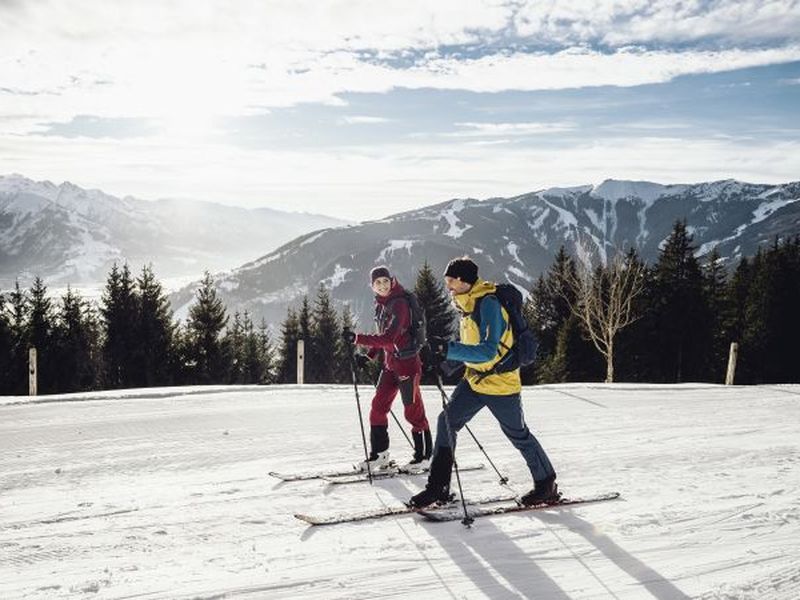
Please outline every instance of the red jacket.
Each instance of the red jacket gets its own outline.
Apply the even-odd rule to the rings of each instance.
[[[394,356],[396,350],[402,350],[411,346],[412,341],[410,329],[411,319],[411,312],[409,304],[403,297],[405,289],[393,278],[390,294],[386,297],[376,296],[375,315],[377,334],[372,335],[359,333],[356,337],[355,344],[370,348],[369,357],[374,358],[379,350],[384,350],[384,368],[393,372],[399,376],[412,376],[421,373],[422,365],[421,360],[418,354],[401,360]]]

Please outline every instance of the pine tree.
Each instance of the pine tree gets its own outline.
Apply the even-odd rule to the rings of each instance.
[[[56,390],[61,393],[87,390],[97,388],[101,365],[98,355],[99,325],[95,314],[88,302],[68,287],[67,291],[61,299],[61,306],[57,317],[55,332],[57,360],[56,375]]]
[[[566,319],[558,331],[555,350],[546,362],[541,371],[540,376],[542,380],[554,382],[573,382],[602,381],[605,373],[605,365],[600,354],[586,342],[582,326],[578,318],[573,314]]]
[[[339,352],[336,361],[340,367],[337,371],[337,380],[339,383],[352,384],[351,363],[350,353],[353,349],[351,345],[346,344],[342,341],[339,345]],[[357,382],[365,384],[373,384],[377,379],[382,366],[379,360],[374,360],[369,362],[366,368],[357,370]],[[352,331],[356,331],[356,324],[351,310],[349,304],[346,303],[342,311],[341,321],[342,331],[346,329]]]
[[[193,364],[192,378],[194,382],[205,384],[225,382],[230,369],[231,358],[220,337],[228,321],[225,307],[217,294],[212,276],[206,271],[200,287],[196,293],[196,302],[190,307],[187,321],[188,353]]]
[[[711,350],[708,367],[711,380],[720,383],[724,381],[729,345],[725,325],[730,319],[731,308],[727,294],[727,275],[720,254],[715,246],[707,257],[703,269],[703,290],[708,308],[709,324],[711,331]]]
[[[621,331],[617,343],[619,361],[616,369],[618,376],[616,381],[645,382],[660,380],[661,376],[661,369],[658,363],[657,346],[653,341],[658,339],[658,330],[653,308],[658,302],[655,286],[655,274],[654,269],[645,265],[634,250],[630,250],[627,259],[637,261],[643,268],[644,285],[642,294],[634,300],[634,310],[642,317]]]
[[[103,294],[101,311],[104,333],[103,353],[105,387],[112,388],[129,387],[137,383],[134,376],[135,342],[132,324],[137,322],[138,308],[138,300],[130,270],[126,263],[120,271],[115,262],[109,274]]]
[[[232,323],[227,327],[223,341],[224,346],[231,357],[231,366],[228,378],[229,382],[235,384],[244,384],[243,362],[244,346],[244,337],[241,316],[237,310],[234,314]]]
[[[351,383],[352,377],[350,370],[351,364],[350,352],[354,349],[342,340],[338,347],[338,352],[335,360],[337,364],[341,366],[337,373],[337,383]],[[355,331],[355,326],[354,317],[349,305],[345,304],[342,310],[342,314],[340,319],[341,327],[341,331],[347,330],[351,331]],[[358,381],[365,379],[363,373],[358,373]]]
[[[321,283],[317,292],[312,318],[312,342],[308,353],[310,381],[321,383],[334,383],[340,379],[340,371],[345,367],[335,362],[336,357],[340,355],[341,330],[336,312],[333,308],[331,298],[325,286]]]
[[[744,333],[746,303],[753,277],[753,271],[751,261],[746,257],[742,257],[727,285],[726,296],[730,305],[731,310],[725,325],[728,339],[732,341],[741,342]]]
[[[694,255],[693,239],[687,230],[686,221],[678,221],[666,241],[655,267],[655,280],[657,303],[654,307],[657,323],[657,345],[656,352],[658,363],[661,367],[659,380],[668,382],[709,381],[709,359],[713,343],[713,333],[710,324],[710,312],[703,289],[704,285],[700,266]]]
[[[242,321],[242,340],[240,360],[242,377],[242,383],[247,384],[255,384],[262,383],[263,377],[263,361],[260,350],[260,344],[259,335],[255,328],[249,313],[245,310]]]
[[[274,382],[275,372],[274,349],[266,321],[262,318],[257,334],[257,346],[260,365],[260,379],[254,383],[269,384]]]
[[[133,377],[135,386],[143,386],[166,385],[172,383],[173,338],[174,328],[169,301],[160,283],[156,278],[151,265],[145,265],[137,281],[138,293],[138,311],[132,336],[135,344],[133,355]]]
[[[47,295],[47,287],[37,275],[30,290],[28,322],[28,341],[30,346],[37,349],[38,393],[54,393],[55,375],[54,370],[57,365],[53,332],[54,320],[52,302]]]
[[[426,320],[426,331],[428,337],[452,338],[455,334],[457,316],[451,305],[449,298],[442,284],[436,277],[428,262],[426,260],[417,276],[414,291],[424,311]],[[424,367],[423,374],[423,383],[435,383],[435,374],[429,369],[429,365],[424,360],[428,358],[423,354]]]
[[[297,342],[300,335],[300,330],[298,318],[296,313],[290,306],[287,310],[287,316],[281,325],[281,344],[278,352],[279,356],[276,378],[278,383],[296,383],[297,347]]]
[[[297,316],[297,324],[298,330],[296,340],[303,340],[304,344],[304,380],[307,384],[312,381],[312,371],[309,367],[310,354],[313,342],[313,327],[311,310],[309,304],[308,297],[304,294]],[[296,370],[291,375],[291,381],[296,383]],[[292,360],[296,366],[296,359],[297,345],[295,342],[295,355]]]
[[[12,363],[13,341],[11,325],[7,315],[7,301],[4,295],[0,292],[0,395],[11,394],[13,389],[12,370]]]
[[[574,293],[567,282],[577,278],[577,270],[574,260],[562,245],[557,253],[553,264],[545,275],[539,277],[523,307],[523,313],[538,339],[537,359],[532,369],[525,369],[522,373],[524,383],[538,382],[543,383],[565,381],[553,377],[564,376],[581,371],[576,367],[562,368],[562,365],[571,361],[570,357],[564,355],[564,352],[572,352],[582,356],[588,356],[593,352],[591,342],[580,336],[575,337],[572,324],[569,331],[560,334],[561,330],[572,316],[570,305],[576,301]],[[566,345],[562,340],[562,355],[556,357],[559,336],[571,342]]]
[[[28,390],[28,359],[29,337],[28,324],[29,308],[28,295],[26,291],[20,287],[19,281],[15,281],[15,289],[9,294],[8,307],[8,320],[10,328],[11,343],[10,362],[10,376],[7,387],[14,395],[27,394]]]
[[[571,315],[570,303],[574,301],[574,295],[565,282],[574,278],[577,272],[574,260],[566,251],[565,246],[560,246],[553,263],[546,275],[540,277],[532,290],[524,307],[524,312],[529,324],[536,332],[539,343],[538,351],[541,357],[546,358],[554,353],[559,328]]]
[[[800,335],[800,319],[797,308],[800,304],[800,244],[795,240],[781,243],[776,239],[771,248],[761,255],[757,255],[753,262],[753,277],[747,299],[744,318],[745,323],[742,347],[753,383],[779,383],[796,381],[798,377],[798,365],[796,347],[797,340]]]
[[[184,385],[192,383],[197,366],[196,359],[193,353],[193,346],[190,333],[187,327],[180,322],[176,324],[173,336],[173,356],[170,362],[171,366],[171,378],[174,383],[180,385]]]

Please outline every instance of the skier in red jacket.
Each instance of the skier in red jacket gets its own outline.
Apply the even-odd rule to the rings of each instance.
[[[389,457],[388,415],[396,395],[400,392],[406,420],[411,424],[414,444],[414,457],[404,468],[411,470],[422,471],[429,465],[432,449],[432,440],[419,385],[423,365],[418,353],[408,350],[413,347],[411,328],[411,309],[403,288],[391,274],[386,266],[372,268],[370,276],[372,289],[375,294],[375,319],[377,334],[371,335],[344,330],[343,337],[347,343],[363,346],[369,349],[366,355],[356,355],[357,362],[362,366],[369,360],[375,360],[382,350],[384,355],[384,363],[371,405],[370,418],[370,444],[369,467],[374,471],[391,465]],[[367,470],[366,460],[357,465],[360,470]]]

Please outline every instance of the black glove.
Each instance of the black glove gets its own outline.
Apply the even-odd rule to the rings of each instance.
[[[362,370],[366,368],[369,363],[371,362],[369,357],[365,354],[357,353],[354,358],[355,358],[355,362],[357,367]]]
[[[463,362],[449,360],[445,360],[439,364],[439,368],[443,375],[449,378],[452,378],[456,376],[460,376],[459,372],[463,372],[465,366]]]
[[[437,365],[446,359],[449,341],[444,338],[433,336],[428,337],[428,346],[431,362]]]
[[[352,331],[348,329],[344,329],[342,333],[342,337],[345,342],[350,345],[354,344],[356,338],[356,334]]]

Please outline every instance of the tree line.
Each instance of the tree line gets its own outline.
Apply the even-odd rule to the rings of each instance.
[[[216,293],[211,276],[206,272],[184,324],[175,321],[166,295],[151,266],[145,266],[138,277],[133,277],[127,265],[114,265],[109,274],[99,303],[91,302],[69,288],[58,300],[51,298],[43,281],[37,277],[28,291],[17,284],[12,292],[0,298],[0,394],[28,394],[28,348],[37,348],[39,394],[64,393],[102,389],[219,383],[271,383],[274,379],[274,351],[266,323],[255,324],[247,312],[230,316]]]
[[[740,343],[736,383],[800,382],[800,359],[796,347],[800,334],[800,237],[774,242],[726,271],[716,250],[700,261],[685,222],[677,222],[653,265],[646,265],[634,250],[589,270],[561,247],[549,269],[533,284],[523,312],[539,339],[537,363],[522,372],[525,384],[583,381],[676,382],[723,382],[730,341]],[[92,303],[70,289],[57,300],[51,298],[43,281],[37,277],[30,290],[16,289],[0,297],[0,394],[26,394],[28,389],[28,348],[38,348],[39,393],[62,393],[89,390],[170,385],[295,383],[297,368],[297,341],[304,339],[306,383],[350,383],[349,352],[341,340],[342,330],[355,328],[349,306],[338,313],[327,289],[320,285],[313,300],[304,295],[298,306],[289,308],[280,326],[277,348],[264,321],[256,324],[247,312],[230,314],[217,294],[212,277],[206,272],[184,322],[175,321],[166,294],[149,265],[135,278],[126,264],[110,270],[100,301]],[[429,336],[452,337],[457,330],[457,318],[439,277],[426,262],[419,271],[413,288],[426,312]],[[373,382],[381,365],[373,364],[358,377],[362,383]],[[425,373],[423,381],[432,384],[432,373]]]
[[[635,278],[622,279],[623,293],[630,299],[628,321],[614,332],[613,341],[613,380],[632,382],[724,382],[730,342],[740,344],[735,383],[752,384],[800,381],[800,352],[796,349],[800,334],[800,236],[775,242],[758,250],[755,256],[743,258],[728,272],[715,249],[702,260],[695,257],[696,247],[684,221],[678,221],[664,244],[654,265],[645,265],[634,250],[589,271],[561,248],[550,268],[535,282],[525,306],[526,317],[540,340],[536,365],[522,374],[527,383],[608,380],[610,362],[590,331],[589,323],[612,329],[614,308],[613,285],[626,272],[637,274]]]

